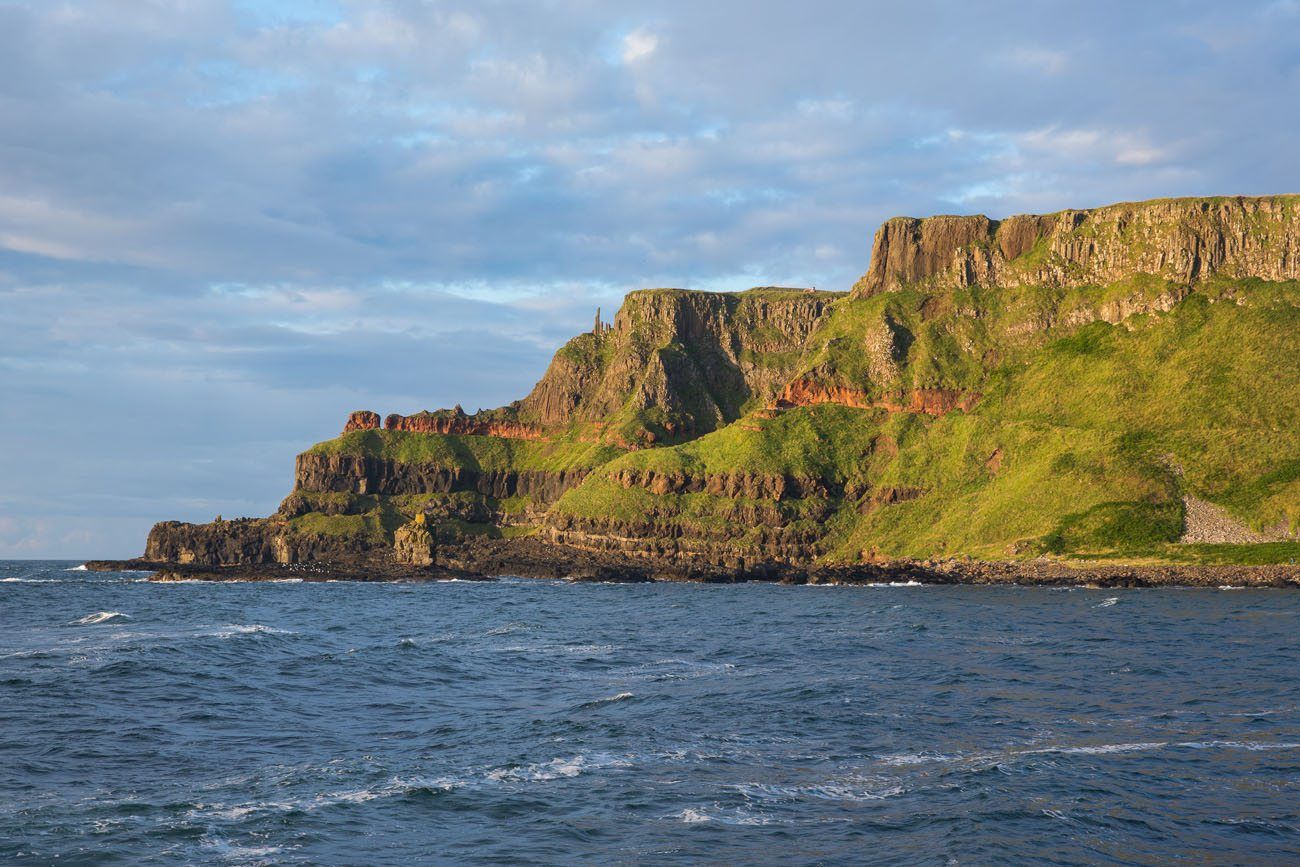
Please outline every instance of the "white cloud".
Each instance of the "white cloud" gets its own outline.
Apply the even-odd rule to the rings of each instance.
[[[645,59],[653,55],[658,47],[658,37],[652,32],[642,29],[637,29],[623,36],[621,57],[625,64],[632,64]]]

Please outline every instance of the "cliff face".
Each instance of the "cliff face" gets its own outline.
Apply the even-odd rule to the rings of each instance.
[[[855,295],[869,295],[924,281],[957,286],[1102,286],[1140,274],[1154,275],[1184,285],[1215,276],[1234,278],[1254,277],[1273,281],[1300,279],[1300,196],[1163,200],[1121,204],[1089,210],[1069,210],[1047,215],[1024,215],[996,221],[983,216],[890,219],[875,235],[870,268],[854,288]]]
[[[742,572],[773,563],[861,563],[889,557],[1263,557],[1186,544],[1202,538],[1187,503],[1213,508],[1245,528],[1232,539],[1272,539],[1276,557],[1300,557],[1300,503],[1300,288],[1300,218],[1300,196],[1156,201],[994,221],[981,216],[890,219],[877,233],[870,268],[850,294],[767,288],[720,294],[663,289],[632,292],[614,319],[566,343],[528,396],[504,407],[467,414],[459,407],[407,415],[354,412],[339,435],[297,458],[294,490],[272,518],[207,524],[160,523],[148,539],[150,559],[213,565],[338,560],[453,566],[458,545],[530,535],[535,545],[554,544]]]
[[[583,423],[628,446],[694,437],[736,420],[747,408],[774,400],[786,381],[809,334],[838,294],[805,290],[757,289],[742,293],[706,293],[677,290],[648,290],[629,293],[612,326],[574,339],[557,353],[541,380],[519,404],[519,417],[548,429]]]
[[[407,416],[392,413],[385,419],[384,428],[388,430],[404,431],[430,434],[486,436],[537,440],[545,437],[546,432],[538,427],[520,423],[513,418],[512,408],[482,412],[472,415],[467,414],[458,406],[451,410],[441,410],[434,412],[422,412]]]
[[[473,491],[497,499],[524,496],[546,503],[552,502],[567,490],[581,482],[587,471],[581,468],[572,470],[482,469],[464,466],[447,466],[418,462],[406,462],[363,455],[303,453],[296,458],[295,491],[381,495],[434,494]]]

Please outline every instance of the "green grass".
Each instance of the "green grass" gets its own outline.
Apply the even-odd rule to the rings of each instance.
[[[917,289],[838,301],[814,336],[800,366],[807,377],[862,389],[947,386],[984,394],[975,411],[935,418],[826,406],[793,410],[769,420],[751,416],[684,445],[624,455],[558,502],[555,513],[587,518],[649,516],[686,534],[711,532],[735,514],[728,502],[702,495],[654,495],[608,483],[608,473],[624,468],[693,475],[740,472],[817,476],[846,483],[852,491],[908,490],[921,495],[888,505],[866,505],[847,496],[824,522],[826,559],[852,561],[866,555],[1090,558],[1206,562],[1287,562],[1297,543],[1245,546],[1179,546],[1184,491],[1211,500],[1254,529],[1300,526],[1300,285],[1214,280],[1164,313],[1135,314],[1116,326],[1103,321],[1071,326],[1125,300],[1131,307],[1164,296],[1174,287],[1157,278],[1140,275],[1112,286],[1075,289],[962,289],[935,303]],[[897,381],[873,381],[862,335],[886,319],[910,339]]]
[[[538,441],[487,436],[431,434],[405,431],[369,430],[351,432],[318,444],[307,450],[309,454],[342,454],[386,459],[404,463],[485,471],[502,470],[534,470],[557,471],[599,466],[622,452],[613,446],[563,440]]]
[[[480,471],[593,469],[587,480],[554,505],[554,517],[642,525],[648,533],[757,553],[773,531],[819,540],[815,549],[829,562],[854,562],[866,556],[1037,557],[1207,563],[1291,561],[1300,543],[1179,546],[1184,493],[1207,499],[1258,531],[1300,527],[1300,283],[1210,279],[1166,312],[1135,313],[1115,325],[1098,317],[1170,303],[1184,291],[1158,277],[1140,274],[1106,287],[912,287],[868,297],[835,297],[804,348],[793,349],[757,314],[763,304],[804,294],[799,290],[763,288],[693,303],[729,320],[749,340],[738,361],[778,384],[800,377],[882,398],[917,388],[947,388],[982,396],[974,410],[935,417],[825,405],[767,415],[756,411],[767,399],[740,391],[716,349],[681,341],[658,299],[689,296],[681,290],[648,290],[630,295],[625,310],[631,331],[575,338],[556,359],[621,381],[591,386],[602,412],[553,441],[360,430],[312,447],[311,454],[345,454]],[[740,474],[820,478],[831,486],[830,496],[766,501],[694,493],[658,495],[612,482],[613,473],[628,470],[697,477]],[[375,538],[421,507],[418,498],[321,499],[319,509],[350,514],[309,514],[293,520],[301,531]],[[658,445],[635,451],[577,440],[597,420],[610,440]],[[530,533],[531,529],[447,524],[457,532]],[[523,514],[533,503],[516,497],[494,506],[510,517]],[[685,417],[700,427],[672,430]]]

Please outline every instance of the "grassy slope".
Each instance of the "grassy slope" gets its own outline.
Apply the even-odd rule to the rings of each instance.
[[[827,523],[829,558],[853,560],[865,554],[1015,556],[1049,553],[1068,556],[1173,559],[1214,562],[1291,559],[1300,555],[1300,545],[1284,543],[1262,546],[1173,546],[1181,530],[1183,490],[1216,502],[1253,527],[1300,526],[1300,314],[1300,286],[1254,282],[1211,284],[1168,312],[1136,315],[1117,326],[1101,322],[1016,339],[1016,325],[1046,315],[1098,308],[1119,298],[1150,299],[1169,287],[1140,278],[1118,286],[1060,293],[964,290],[933,301],[922,318],[923,297],[910,292],[842,301],[812,344],[805,367],[820,376],[877,391],[897,385],[974,388],[987,395],[974,412],[933,418],[832,407],[797,409],[768,422],[751,417],[686,445],[627,455],[612,465],[687,472],[749,472],[826,475],[870,489],[919,488],[928,493],[915,500],[858,511],[858,503],[842,502],[839,517]],[[600,473],[559,502],[557,510],[580,516],[674,514],[686,526],[710,524],[707,503],[612,489]],[[911,340],[896,382],[873,382],[860,350],[862,332],[887,313]]]
[[[506,470],[532,470],[555,471],[596,467],[621,454],[621,450],[610,446],[561,439],[540,441],[471,435],[445,435],[383,430],[352,431],[313,446],[307,454],[341,454],[373,457],[401,462],[451,468],[457,467],[483,471]]]

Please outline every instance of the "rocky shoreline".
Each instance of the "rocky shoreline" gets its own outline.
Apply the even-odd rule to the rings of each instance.
[[[153,581],[267,581],[284,580],[321,581],[420,582],[446,580],[493,580],[499,576],[569,580],[580,582],[643,583],[661,581],[712,583],[762,582],[795,585],[866,585],[887,584],[1075,586],[1106,588],[1196,587],[1249,587],[1300,588],[1300,565],[1187,565],[1074,563],[1054,560],[1005,561],[947,560],[923,561],[901,560],[851,566],[798,565],[770,562],[724,567],[588,550],[526,539],[475,539],[460,545],[441,547],[432,564],[420,566],[397,564],[381,550],[337,559],[291,564],[264,563],[218,566],[144,559],[87,561],[86,568],[92,571],[149,571]]]

